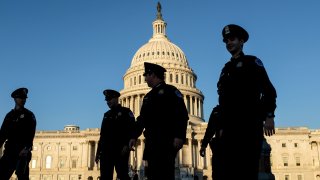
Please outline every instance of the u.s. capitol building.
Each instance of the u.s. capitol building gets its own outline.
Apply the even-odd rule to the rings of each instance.
[[[144,70],[144,62],[150,62],[159,64],[167,69],[165,81],[169,84],[176,86],[183,94],[184,100],[189,113],[189,123],[187,131],[187,141],[176,157],[176,179],[186,180],[193,179],[211,179],[211,158],[212,154],[211,150],[207,147],[206,155],[203,159],[199,153],[202,138],[203,138],[207,125],[203,118],[203,104],[204,96],[200,90],[196,87],[197,76],[188,63],[187,58],[182,50],[176,45],[169,40],[166,34],[166,22],[162,19],[161,9],[158,8],[156,19],[152,22],[153,34],[150,40],[137,51],[132,59],[131,64],[123,77],[124,83],[124,87],[121,91],[120,103],[124,106],[129,108],[138,116],[144,95],[150,90],[144,80],[143,74]],[[30,180],[95,180],[99,179],[99,167],[94,161],[98,143],[100,130],[99,128],[80,130],[80,127],[73,125],[66,125],[63,130],[49,131],[37,131],[35,136],[33,149],[32,152],[33,156],[29,165],[30,169]],[[272,149],[270,157],[272,172],[277,180],[320,180],[320,130],[313,130],[303,127],[296,128],[277,128],[275,136],[267,137],[267,141],[270,145]],[[130,161],[130,168],[138,173],[140,179],[143,179],[144,171],[144,163],[142,159],[142,155],[144,147],[144,138],[143,135],[138,139],[136,150],[131,152]],[[245,162],[236,162],[239,164],[245,164]],[[14,174],[11,179],[17,179]]]

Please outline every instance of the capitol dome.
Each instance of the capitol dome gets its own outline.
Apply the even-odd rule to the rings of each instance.
[[[136,117],[139,115],[144,95],[150,91],[150,89],[145,82],[143,75],[144,71],[144,62],[148,62],[158,64],[164,67],[167,71],[165,74],[165,79],[166,83],[174,85],[180,90],[184,97],[185,103],[188,110],[191,124],[199,124],[200,122],[204,122],[203,117],[203,101],[204,97],[200,90],[196,89],[196,84],[197,76],[189,66],[187,58],[182,50],[176,45],[169,40],[166,34],[166,22],[163,20],[161,12],[161,7],[157,6],[157,19],[152,23],[153,29],[153,34],[150,40],[140,48],[138,50],[133,57],[130,66],[123,77],[124,83],[124,88],[121,92],[120,102],[123,106],[128,107],[133,111]]]

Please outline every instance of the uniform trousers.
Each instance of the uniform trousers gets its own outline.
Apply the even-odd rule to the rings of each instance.
[[[258,123],[253,123],[246,126],[240,126],[240,124],[234,128],[228,128],[224,129],[222,137],[218,138],[215,143],[213,147],[213,157],[212,159],[213,169],[212,173],[213,179],[218,180],[246,179],[249,180],[258,180],[259,166],[259,161],[261,153],[262,143],[263,137],[262,124]],[[255,122],[254,120],[251,121]]]
[[[115,168],[117,174],[117,178],[121,180],[130,180],[130,178],[128,174],[128,167],[129,153],[127,153],[124,155],[121,154],[121,151],[104,153],[104,151],[103,150],[101,155],[100,162],[100,172],[101,174],[100,179],[103,180],[113,180],[113,173]]]
[[[15,170],[16,172],[16,174],[19,180],[29,180],[29,163],[31,159],[31,152],[29,153],[27,158],[19,158],[19,153],[17,150],[13,149],[5,149],[4,153],[0,160],[0,179],[3,180],[9,180]]]
[[[150,150],[146,159],[148,163],[148,172],[147,174],[148,180],[174,180],[175,178],[175,159],[177,152],[178,151],[174,149],[173,144],[167,145],[154,147]]]

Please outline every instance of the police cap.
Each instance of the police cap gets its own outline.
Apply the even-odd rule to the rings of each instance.
[[[25,99],[27,98],[28,90],[27,88],[19,88],[17,89],[11,93],[11,97],[14,98],[20,98]]]
[[[231,37],[238,37],[239,39],[243,39],[245,43],[249,38],[249,35],[247,31],[243,28],[240,26],[234,24],[230,24],[226,26],[225,26],[222,31],[222,34],[224,41],[228,38]]]
[[[147,76],[145,75],[153,73],[156,74],[158,76],[163,76],[164,72],[166,72],[166,69],[159,65],[151,63],[146,62],[144,63],[145,71],[143,75],[143,76]]]
[[[105,96],[105,100],[109,101],[110,100],[113,98],[117,98],[120,97],[120,93],[114,90],[110,89],[107,89],[103,91],[103,93]]]

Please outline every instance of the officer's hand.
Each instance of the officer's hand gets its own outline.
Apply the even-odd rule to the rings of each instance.
[[[19,154],[20,157],[26,157],[28,155],[29,151],[29,150],[26,149],[28,148],[25,148],[21,150]]]
[[[179,138],[174,138],[174,140],[173,144],[174,148],[178,149],[178,150],[182,148],[183,146],[183,140]]]
[[[134,151],[134,148],[136,144],[136,139],[130,139],[129,143],[129,147],[130,151]]]
[[[124,146],[121,153],[123,155],[127,154],[130,150],[128,146]]]
[[[264,132],[266,136],[273,136],[271,135],[275,134],[274,118],[272,116],[271,118],[267,117],[265,122],[264,125]]]
[[[97,153],[95,159],[95,161],[98,165],[100,158],[100,153]]]
[[[201,147],[200,150],[200,154],[203,158],[205,156],[205,152],[206,148],[205,147]]]

